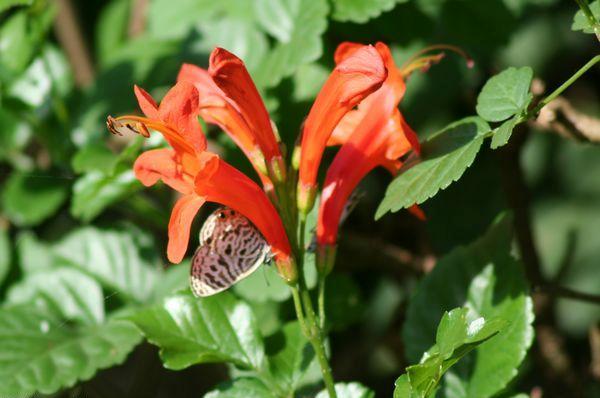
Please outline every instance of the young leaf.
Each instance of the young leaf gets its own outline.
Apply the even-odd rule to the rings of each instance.
[[[477,355],[472,360],[459,363],[456,367],[449,370],[446,379],[452,378],[468,396],[490,397],[505,387],[517,373],[533,338],[533,318],[532,303],[521,263],[511,256],[512,233],[510,219],[505,217],[491,228],[483,237],[466,247],[458,248],[440,260],[432,272],[423,279],[409,305],[403,334],[409,360],[416,362],[428,348],[432,346],[437,323],[445,309],[460,306],[469,308],[470,320],[482,317],[486,320],[498,318],[509,322],[503,332],[477,349]],[[469,343],[475,343],[479,337],[489,335],[497,325],[491,324],[474,335]]]
[[[525,111],[531,100],[532,96],[529,90],[533,76],[533,70],[529,67],[518,68],[510,67],[487,81],[478,97],[476,109],[479,116],[488,121],[497,122],[502,121],[521,112]]]
[[[147,301],[150,297],[155,284],[159,277],[158,254],[151,236],[128,224],[127,228],[101,229],[90,227],[84,227],[71,232],[52,248],[57,262],[80,270],[92,276],[111,291],[115,291],[120,294],[126,299],[141,302]]]
[[[270,389],[258,379],[245,377],[243,378],[238,378],[218,385],[216,389],[205,394],[203,398],[277,398],[278,396]]]
[[[237,365],[251,370],[260,371],[265,368],[265,358],[263,342],[253,315],[248,305],[234,298],[231,294],[225,292],[214,296],[198,299],[187,293],[176,294],[166,298],[159,304],[148,309],[137,312],[131,318],[150,342],[158,346],[165,367],[176,370],[185,368],[194,364],[212,362],[231,362]]]
[[[110,320],[104,324],[75,329],[44,312],[35,309],[28,305],[22,305],[0,309],[0,344],[2,348],[2,355],[0,359],[0,396],[7,397],[28,396],[37,391],[46,394],[52,393],[63,387],[73,386],[77,381],[90,379],[97,370],[109,367],[123,362],[128,354],[140,340],[140,334],[130,322],[119,320]]]
[[[352,382],[348,383],[335,383],[335,389],[338,398],[374,398],[375,396],[374,392],[370,390],[366,387],[356,382]],[[315,398],[328,398],[329,396],[327,390],[323,390],[317,394]]]
[[[35,305],[61,315],[61,318],[80,321],[87,324],[102,323],[104,319],[104,297],[98,283],[88,276],[76,270],[64,268],[49,270],[32,274],[19,283],[12,285],[7,295],[7,302],[15,304],[31,302]]]
[[[572,25],[571,29],[575,31],[582,31],[589,34],[594,34],[595,32],[594,28],[598,29],[598,27],[594,27],[581,9],[576,12],[574,16]],[[600,0],[597,0],[590,3],[589,7],[596,20],[600,20]]]
[[[253,76],[258,85],[266,88],[276,86],[284,78],[292,75],[299,66],[314,61],[322,55],[322,43],[321,36],[327,28],[327,15],[329,8],[326,0],[282,0],[277,8],[277,12],[273,12],[273,2],[266,0],[257,0],[255,6],[259,21],[263,27],[270,25],[279,27],[277,35],[280,39],[267,54]],[[281,21],[288,21],[289,25],[283,26]]]
[[[449,312],[444,313],[437,330],[436,337],[436,344],[427,351],[418,365],[408,366],[406,374],[401,376],[396,382],[396,387],[393,398],[429,397],[433,395],[441,378],[445,372],[465,355],[500,331],[507,324],[498,319],[492,320],[486,320],[480,317],[471,322],[467,321],[468,308],[457,308]]]
[[[517,126],[518,117],[514,117],[507,120],[501,124],[498,128],[494,130],[494,134],[493,134],[490,147],[493,149],[496,149],[507,144],[509,140],[513,130]]]
[[[453,182],[459,179],[467,168],[472,164],[483,142],[484,136],[490,129],[489,124],[477,117],[469,117],[453,123],[424,142],[422,146],[422,159],[419,163],[403,172],[389,185],[384,198],[377,210],[375,218],[379,219],[389,211],[395,212],[403,208],[409,207],[415,203],[419,204],[432,197],[440,190],[446,188]]]
[[[289,322],[281,330],[267,338],[265,342],[267,349],[267,354],[269,365],[269,372],[273,379],[281,389],[284,396],[292,396],[307,369],[311,364],[315,357],[314,352],[308,341],[305,337],[298,322]]]
[[[55,213],[60,207],[66,199],[68,195],[68,185],[64,179],[56,178],[50,178],[50,176],[40,176],[35,173],[31,174],[27,174],[18,172],[13,172],[8,179],[5,186],[2,199],[4,211],[7,217],[18,226],[32,226],[40,223]]]
[[[335,0],[333,3],[334,6],[333,19],[341,22],[349,21],[357,23],[365,23],[370,19],[378,17],[381,13],[392,10],[396,4],[405,2],[409,0]]]

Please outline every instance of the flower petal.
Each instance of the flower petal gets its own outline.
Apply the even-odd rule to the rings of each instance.
[[[156,149],[144,152],[137,158],[134,164],[134,170],[136,177],[143,185],[148,186],[154,185],[159,179],[172,188],[184,194],[189,194],[194,191],[193,178],[192,176],[197,166],[191,165],[187,167],[188,172],[185,171],[186,167],[183,166],[183,158],[177,154],[176,150],[164,148],[162,149]],[[193,159],[186,159],[189,163],[193,163]]]
[[[146,117],[153,119],[158,119],[158,107],[156,103],[149,93],[143,89],[136,85],[134,85],[134,92],[139,104],[140,108]]]
[[[273,130],[269,116],[261,97],[242,60],[231,53],[221,48],[217,48],[211,53],[209,71],[215,83],[235,105],[237,109],[251,130],[266,159],[269,160],[275,157],[281,157],[278,142]]]
[[[189,241],[190,229],[194,218],[201,207],[205,202],[204,198],[195,194],[190,194],[182,197],[177,201],[172,211],[168,229],[168,239],[167,256],[170,262],[179,264],[185,255]]]
[[[387,75],[386,69],[380,54],[373,46],[364,46],[354,51],[335,68],[318,95],[304,124],[300,165],[300,190],[315,187],[318,170],[324,149],[331,133],[342,117],[363,99],[381,86]]]

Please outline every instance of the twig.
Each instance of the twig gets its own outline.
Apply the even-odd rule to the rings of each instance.
[[[593,325],[589,331],[589,337],[591,356],[590,371],[592,375],[595,380],[600,380],[600,325]]]
[[[587,301],[585,302],[600,304],[600,295],[597,295],[589,293],[576,291],[566,287],[560,286],[553,284],[544,284],[536,287],[536,291],[550,295],[555,297],[559,297],[572,299],[580,301]]]
[[[541,109],[538,118],[532,121],[533,125],[549,131],[555,132],[564,137],[572,140],[595,143],[600,143],[600,119],[585,114],[575,109],[571,103],[563,97],[559,97]]]
[[[92,83],[94,78],[95,73],[89,50],[86,47],[82,32],[78,23],[73,6],[70,0],[56,0],[58,10],[54,25],[56,37],[66,53],[70,64],[73,70],[76,84],[80,87],[85,87]]]
[[[128,30],[128,34],[130,38],[134,38],[140,36],[144,31],[146,27],[146,17],[149,4],[149,0],[132,0],[129,24]]]

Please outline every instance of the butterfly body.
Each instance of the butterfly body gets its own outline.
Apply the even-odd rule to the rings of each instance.
[[[270,247],[255,226],[243,215],[229,208],[219,208],[208,217],[200,231],[200,245],[193,256],[190,276],[192,292],[197,296],[203,297],[212,295],[225,290],[240,280],[249,275],[261,265],[270,259]]]

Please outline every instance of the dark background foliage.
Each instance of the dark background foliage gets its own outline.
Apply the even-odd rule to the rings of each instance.
[[[507,0],[315,1],[91,0],[83,2],[26,0],[0,3],[0,293],[6,309],[17,304],[38,308],[18,293],[29,288],[32,275],[61,267],[62,263],[78,264],[76,276],[43,277],[41,283],[51,290],[68,279],[82,287],[82,278],[99,281],[100,304],[91,299],[90,310],[74,317],[133,310],[153,302],[185,283],[186,265],[166,266],[166,226],[174,196],[165,186],[144,190],[132,175],[131,166],[143,143],[134,137],[112,137],[103,125],[106,115],[137,112],[132,86],[137,83],[159,98],[174,81],[182,61],[206,66],[208,53],[217,44],[242,56],[257,82],[285,142],[291,147],[315,96],[333,64],[333,51],[341,41],[386,42],[399,62],[429,44],[448,43],[464,49],[476,63],[468,70],[463,59],[452,54],[426,72],[411,75],[401,109],[409,123],[423,139],[451,122],[474,114],[477,96],[486,79],[509,66],[530,66],[547,92],[558,86],[599,50],[595,37],[570,30],[577,3],[557,0]],[[485,143],[475,162],[458,181],[422,205],[428,220],[423,223],[404,211],[372,220],[391,177],[381,169],[374,172],[360,184],[364,195],[342,230],[337,264],[328,293],[328,310],[333,328],[331,335],[332,366],[337,381],[360,381],[381,396],[391,396],[395,380],[412,361],[402,334],[408,302],[420,280],[442,256],[481,237],[501,211],[515,207],[513,217],[523,217],[522,198],[528,206],[540,271],[546,280],[557,277],[563,287],[600,295],[600,241],[600,148],[567,140],[550,131],[528,126],[504,150],[492,151]],[[506,392],[542,391],[544,397],[598,396],[599,358],[592,358],[591,335],[598,341],[600,306],[537,291],[536,281],[528,281],[534,290],[536,340]],[[228,377],[228,368],[221,364],[199,364],[178,372],[164,369],[155,346],[141,342],[120,365],[98,372],[95,376],[59,392],[57,396],[200,396]],[[270,335],[294,315],[290,301],[255,296],[251,285],[235,292],[249,302],[265,335]],[[579,111],[600,117],[599,72],[595,67],[564,94]],[[246,160],[223,133],[207,128],[212,145],[232,163],[252,175]],[[122,331],[130,347],[137,345],[137,338]],[[211,208],[205,208],[196,222],[195,231]],[[515,186],[515,172],[525,179]],[[74,19],[81,31],[68,28]],[[269,277],[259,270],[258,282]],[[3,3],[23,3],[7,9]]]

